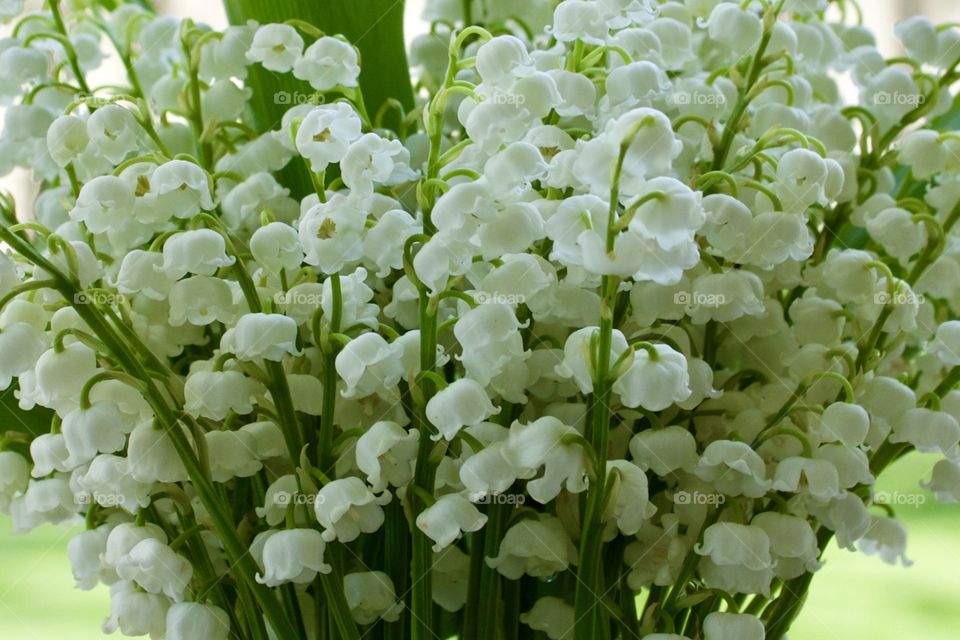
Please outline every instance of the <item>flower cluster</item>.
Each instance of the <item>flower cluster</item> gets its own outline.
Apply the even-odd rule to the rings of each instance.
[[[413,43],[418,101],[394,132],[383,124],[393,104],[370,114],[359,86],[359,53],[348,41],[298,20],[215,30],[128,4],[28,13],[0,43],[0,98],[7,106],[0,146],[0,174],[25,166],[43,186],[31,216],[4,196],[0,262],[0,389],[14,387],[20,409],[50,423],[45,433],[9,431],[0,438],[0,508],[21,532],[45,523],[86,523],[68,548],[78,588],[109,585],[112,603],[103,631],[170,640],[359,637],[367,626],[383,636],[491,638],[521,625],[559,639],[780,639],[791,624],[829,541],[907,565],[906,532],[888,504],[874,504],[873,481],[887,466],[913,450],[940,456],[926,487],[946,503],[960,501],[960,389],[960,137],[941,128],[958,72],[960,29],[913,17],[895,28],[910,57],[886,61],[846,0],[841,21],[828,22],[826,0],[582,0],[469,3],[435,0],[426,9],[434,29]],[[248,76],[265,70],[306,82],[316,92],[306,104],[283,104],[273,127],[260,133],[247,116]],[[106,87],[87,84],[111,46],[127,77]],[[308,176],[309,194],[282,180],[280,171]],[[859,103],[845,105],[843,82],[859,88]],[[16,18],[20,2],[0,2],[0,16]]]

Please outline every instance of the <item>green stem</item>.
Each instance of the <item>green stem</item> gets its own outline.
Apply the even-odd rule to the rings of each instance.
[[[435,636],[433,621],[432,581],[430,570],[432,563],[432,540],[416,526],[412,529],[411,610],[411,639],[416,640],[433,640]],[[432,495],[434,490],[436,469],[430,458],[433,442],[429,436],[435,431],[425,414],[425,404],[435,392],[435,382],[426,376],[420,386],[424,404],[419,414],[420,434],[414,477],[414,484],[421,492]],[[437,341],[437,323],[436,310],[427,292],[423,289],[420,293],[420,329],[421,333],[420,362],[422,371],[431,371],[435,368]],[[417,491],[411,491],[411,502],[414,517],[429,506]]]

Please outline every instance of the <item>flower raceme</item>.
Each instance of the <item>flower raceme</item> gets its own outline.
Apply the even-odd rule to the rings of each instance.
[[[364,103],[359,51],[343,37],[299,20],[214,29],[127,3],[59,5],[20,17],[22,1],[0,1],[0,19],[17,22],[0,45],[1,173],[27,168],[41,186],[30,221],[17,221],[12,197],[0,195],[0,388],[50,429],[0,434],[0,509],[20,532],[48,522],[86,525],[67,547],[77,587],[109,586],[111,603],[103,631],[162,638],[456,637],[473,640],[527,627],[553,640],[671,639],[780,640],[791,625],[829,541],[907,565],[907,531],[875,482],[889,465],[915,450],[937,458],[922,486],[944,502],[960,502],[960,231],[958,137],[939,128],[957,82],[959,29],[914,16],[894,28],[909,57],[885,60],[864,27],[831,17],[824,0],[764,2],[615,0],[427,1],[431,35],[417,38],[410,53],[419,92],[414,110]],[[260,73],[288,74],[313,90],[300,105],[280,98],[262,133],[244,108]],[[104,54],[120,56],[126,76],[91,86]],[[840,77],[859,88],[859,103],[841,102]],[[310,178],[308,193],[287,168]]]

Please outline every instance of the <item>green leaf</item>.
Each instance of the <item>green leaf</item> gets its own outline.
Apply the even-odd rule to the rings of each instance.
[[[20,408],[17,400],[14,395],[15,386],[12,386],[0,393],[0,434],[10,431],[16,431],[28,434],[32,437],[49,432],[53,416],[53,410],[38,406],[28,411]],[[15,447],[15,449],[25,449],[25,447]]]
[[[390,99],[398,100],[408,112],[415,105],[406,54],[403,27],[404,2],[395,0],[243,0],[223,0],[231,24],[243,24],[252,19],[261,24],[283,22],[290,19],[299,19],[314,25],[328,35],[342,34],[359,49],[361,64],[360,86],[369,115],[373,119],[382,105]],[[284,112],[293,104],[313,93],[312,87],[290,74],[278,74],[264,69],[259,65],[251,65],[247,83],[253,91],[251,105],[257,129],[261,132],[277,128]],[[312,183],[302,163],[291,163],[280,175],[281,182],[291,190],[296,198],[313,191]],[[396,129],[400,121],[399,114],[393,111],[384,120],[384,126]]]

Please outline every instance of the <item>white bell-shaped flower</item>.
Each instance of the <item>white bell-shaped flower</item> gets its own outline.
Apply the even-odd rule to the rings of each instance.
[[[396,487],[404,486],[412,479],[419,435],[417,430],[407,431],[397,423],[389,421],[378,421],[357,439],[355,453],[357,466],[365,475],[374,492],[383,492],[388,485]]]
[[[390,502],[391,496],[387,491],[376,496],[361,479],[352,477],[335,480],[325,485],[319,490],[314,506],[316,516],[319,523],[324,527],[323,538],[327,541],[337,540],[344,543],[353,541],[362,533],[371,533],[378,530],[384,522],[384,512],[381,506]]]
[[[296,229],[283,222],[272,222],[256,230],[250,240],[250,250],[257,262],[273,275],[278,275],[284,270],[292,272],[299,268],[304,259],[304,255],[299,242],[299,237]]]
[[[367,133],[352,142],[341,160],[341,173],[344,183],[355,192],[364,195],[372,195],[375,185],[396,185],[415,179],[417,175],[409,168],[410,154],[399,140],[392,140],[384,138],[375,133]]]
[[[138,138],[140,126],[130,111],[116,104],[106,104],[94,111],[87,120],[87,133],[91,147],[113,164],[118,164],[133,151],[138,150]]]
[[[346,264],[358,262],[363,256],[362,236],[366,216],[357,198],[337,194],[324,203],[319,203],[310,208],[301,218],[298,230],[301,244],[306,255],[305,262],[316,267],[324,273],[333,274],[342,271]]]
[[[109,584],[111,580],[116,581],[115,573],[111,576],[112,570],[104,564],[102,557],[105,552],[109,528],[106,524],[94,529],[89,529],[79,533],[71,538],[67,545],[67,553],[71,566],[76,588],[83,590],[91,590],[102,582]]]
[[[696,233],[706,221],[706,214],[701,203],[701,193],[693,191],[683,183],[673,178],[665,177],[654,177],[646,183],[643,190],[636,195],[641,198],[645,195],[659,192],[660,196],[649,200],[638,207],[630,223],[630,227],[642,236],[656,241],[663,249],[668,250],[691,241]]]
[[[58,353],[55,349],[48,350],[39,357],[35,370],[35,398],[37,403],[65,412],[79,405],[80,394],[86,381],[99,372],[94,351],[80,342],[74,342],[65,345],[64,349]]]
[[[223,420],[231,411],[242,416],[253,412],[255,400],[266,393],[262,384],[238,371],[195,371],[187,377],[184,388],[185,400],[185,409],[190,415],[218,420]]]
[[[71,470],[70,455],[66,447],[65,439],[62,434],[49,433],[37,436],[30,442],[30,456],[33,462],[33,467],[31,471],[32,476],[38,478],[46,476],[55,471],[65,472]]]
[[[520,615],[520,621],[535,631],[543,632],[551,640],[572,640],[576,618],[574,607],[559,598],[548,596],[543,596],[536,601],[530,611]],[[648,635],[644,638],[648,639],[652,636]]]
[[[23,494],[12,499],[9,508],[15,531],[19,533],[27,532],[44,523],[61,524],[75,519],[78,510],[76,497],[70,485],[69,477],[65,474],[59,474],[47,479],[29,481],[27,489]]]
[[[264,519],[269,526],[277,526],[284,521],[288,511],[288,507],[293,503],[294,497],[301,493],[298,478],[292,474],[287,474],[279,477],[270,484],[265,493],[263,506],[255,509],[257,516]],[[295,518],[301,518],[300,510],[294,510],[293,514]]]
[[[715,6],[707,21],[707,31],[711,39],[727,49],[737,58],[749,54],[759,42],[763,32],[763,25],[759,17],[753,12],[734,3],[720,3]]]
[[[301,353],[296,345],[298,329],[296,321],[282,314],[251,313],[241,317],[235,326],[225,332],[221,340],[221,349],[225,352],[231,353],[241,360],[257,360],[262,359],[279,362],[289,355],[296,356]]]
[[[493,405],[484,387],[474,379],[462,378],[455,381],[445,388],[440,390],[426,403],[426,417],[439,432],[430,437],[435,440],[443,439],[452,440],[463,427],[478,424],[492,415],[499,413],[500,409]]]
[[[459,611],[466,604],[469,578],[469,556],[456,546],[449,546],[443,552],[434,555],[432,568],[433,580],[433,601],[445,610],[452,612]]]
[[[190,602],[174,603],[167,612],[165,640],[191,640],[202,637],[206,640],[226,640],[230,635],[231,628],[229,615],[223,610],[216,606]]]
[[[147,506],[151,501],[149,495],[153,487],[152,483],[140,482],[132,476],[128,458],[107,454],[102,454],[93,459],[85,473],[79,477],[78,485],[89,494],[90,499],[105,508],[118,507],[134,515],[142,508]]]
[[[116,281],[117,290],[122,294],[141,294],[146,297],[158,301],[167,300],[176,280],[170,278],[163,269],[164,256],[160,253],[135,249],[124,255]]]
[[[649,492],[647,478],[643,470],[633,463],[625,460],[609,460],[606,469],[608,476],[615,471],[617,478],[612,485],[610,502],[604,517],[614,520],[621,533],[628,536],[636,534],[647,520],[656,512],[656,508],[649,502]]]
[[[861,88],[860,97],[861,104],[867,105],[871,112],[876,117],[881,128],[886,129],[898,122],[906,115],[923,102],[924,96],[910,72],[901,67],[893,66],[887,66],[877,73]]]
[[[545,416],[527,424],[516,422],[511,426],[509,435],[503,447],[503,456],[513,467],[518,478],[536,478],[527,483],[527,490],[532,498],[543,504],[553,499],[565,488],[572,493],[583,492],[587,486],[586,468],[587,456],[582,446],[575,438],[580,432],[552,416]],[[543,474],[536,477],[542,466]]]
[[[817,432],[822,442],[840,442],[848,446],[855,447],[861,445],[866,438],[870,428],[870,420],[867,411],[859,405],[841,402],[828,405],[820,416],[816,424]]]
[[[136,427],[130,434],[127,451],[132,476],[142,482],[183,482],[189,478],[171,438],[164,429],[155,426],[150,422],[144,422]]]
[[[951,320],[941,323],[937,328],[935,338],[928,346],[927,350],[932,353],[935,353],[943,364],[951,367],[960,365],[960,321],[954,320]]]
[[[955,418],[948,413],[924,408],[913,408],[902,414],[893,424],[893,431],[889,438],[890,442],[911,444],[920,452],[932,452],[950,455],[957,454],[957,446],[960,441],[960,426]]]
[[[154,539],[163,543],[167,543],[167,537],[159,526],[151,523],[141,526],[134,523],[124,522],[111,529],[105,543],[105,548],[103,560],[106,565],[112,568],[116,568],[124,557],[129,554],[130,550],[140,542],[147,539]]]
[[[219,278],[208,276],[193,276],[174,283],[170,289],[169,298],[169,321],[172,326],[177,327],[187,324],[198,326],[205,326],[214,322],[231,323],[239,313],[234,300],[234,291],[228,282]]]
[[[346,384],[346,388],[341,392],[344,398],[362,398],[376,393],[384,397],[389,397],[396,387],[404,373],[400,350],[401,345],[388,343],[381,335],[372,332],[363,334],[348,342],[336,356],[335,365],[338,374]]]
[[[897,259],[903,265],[907,265],[912,257],[925,247],[927,242],[927,235],[925,226],[913,220],[912,214],[907,210],[897,207],[891,207],[878,212],[867,221],[867,230],[871,238],[881,245],[886,252]]]
[[[898,158],[900,162],[910,167],[914,176],[918,179],[925,180],[944,170],[949,159],[947,146],[941,141],[939,132],[927,129],[919,129],[909,133],[901,140],[898,152]]]
[[[792,213],[802,213],[812,204],[822,201],[825,197],[824,191],[828,178],[827,165],[822,157],[815,153],[805,149],[793,149],[784,154],[780,159],[777,166],[777,180],[775,191],[783,206],[784,211]]]
[[[465,274],[471,265],[471,258],[472,250],[466,242],[452,238],[445,234],[437,234],[424,244],[414,257],[413,264],[416,275],[432,293],[438,293],[446,290],[448,281],[453,277]]]
[[[774,570],[777,576],[785,580],[793,579],[809,571],[816,571],[820,565],[818,561],[819,551],[816,535],[807,520],[797,516],[772,512],[762,512],[752,519],[751,526],[758,527],[766,532],[770,541],[771,556],[775,562]]]
[[[517,470],[508,458],[505,452],[506,442],[501,440],[487,445],[481,451],[473,453],[460,463],[459,476],[461,482],[473,501],[479,501],[490,496],[499,495],[507,491],[517,478]]]
[[[592,359],[591,353],[594,336],[599,335],[599,329],[595,327],[585,327],[570,334],[564,346],[564,360],[556,369],[557,374],[568,378],[572,378],[582,393],[591,393],[593,389],[593,382],[594,374],[591,363]],[[613,329],[610,358],[611,363],[615,362],[628,347],[626,339],[620,330]]]
[[[907,529],[899,520],[891,517],[871,516],[869,529],[858,542],[859,549],[867,555],[878,555],[883,562],[894,565],[899,561],[903,566],[910,566],[914,562],[906,557]]]
[[[286,24],[264,24],[257,29],[250,47],[246,53],[246,58],[252,62],[259,62],[266,69],[280,73],[286,73],[291,71],[295,63],[302,56],[304,43],[302,38],[294,27]]]
[[[823,505],[812,504],[811,511],[824,525],[836,533],[838,545],[846,549],[855,550],[855,543],[864,536],[871,525],[871,515],[862,499],[852,492],[847,492],[843,495]]]
[[[377,305],[370,303],[374,296],[374,292],[366,283],[367,273],[365,269],[359,268],[352,273],[345,277],[341,275],[341,327],[346,329],[362,325],[374,329],[378,328],[378,316],[380,309]],[[323,283],[320,305],[326,318],[332,317],[334,300],[331,281],[328,277]]]
[[[484,175],[491,184],[500,185],[502,189],[506,191],[520,187],[542,177],[549,169],[540,150],[530,142],[514,142],[492,156],[484,165]]]
[[[343,589],[346,600],[355,621],[362,625],[372,624],[381,619],[387,622],[394,622],[398,620],[403,608],[403,603],[397,600],[393,581],[386,573],[378,571],[348,573],[344,577]]]
[[[62,115],[52,122],[46,134],[47,147],[51,157],[60,167],[64,167],[77,159],[87,148],[89,141],[86,124],[82,119],[74,115]]]
[[[372,228],[368,229],[363,239],[364,253],[367,259],[377,267],[376,276],[385,277],[394,269],[402,269],[403,248],[408,238],[422,230],[422,225],[408,213],[398,208],[384,213]]]
[[[198,229],[179,233],[168,238],[163,247],[163,262],[160,268],[171,279],[178,280],[188,273],[204,276],[213,276],[220,268],[233,265],[237,258],[226,255],[226,245],[223,236],[210,229]]]
[[[229,190],[222,200],[221,207],[223,214],[222,219],[230,229],[258,229],[262,223],[260,217],[262,212],[269,210],[277,220],[288,223],[295,219],[300,210],[297,202],[289,196],[289,190],[281,186],[271,174],[260,170]]]
[[[152,201],[152,205],[141,221],[147,224],[164,222],[170,218],[187,219],[192,218],[202,211],[210,211],[214,209],[214,203],[211,195],[210,184],[207,173],[198,165],[184,160],[174,160],[160,165],[150,177],[150,190],[146,197]]]
[[[829,460],[814,459],[797,456],[791,456],[780,461],[776,466],[771,487],[775,490],[808,495],[820,500],[828,500],[839,496],[841,492],[839,484],[839,474],[835,466]]]
[[[257,581],[270,587],[275,587],[285,583],[308,584],[314,580],[318,573],[328,574],[333,568],[324,561],[326,542],[322,535],[314,529],[288,529],[269,533],[262,549],[262,573],[258,573],[256,577]]]
[[[765,629],[762,621],[753,615],[719,612],[712,612],[705,617],[703,624],[704,640],[766,640]]]
[[[134,193],[125,180],[112,175],[94,177],[82,186],[76,203],[70,214],[71,219],[83,222],[91,233],[101,233],[120,226],[128,220],[135,201]]]
[[[477,50],[477,59],[476,63],[477,71],[485,85],[498,86],[510,85],[516,77],[526,74],[533,70],[531,60],[525,44],[519,38],[507,35],[495,37],[483,43]]]
[[[122,450],[126,444],[126,436],[136,425],[138,419],[123,416],[117,406],[108,402],[95,402],[88,408],[78,408],[65,415],[61,427],[65,444],[74,465],[84,464],[92,460],[97,453],[111,453]]]
[[[942,459],[935,464],[932,470],[931,480],[926,483],[920,483],[923,487],[934,493],[938,501],[945,503],[955,503],[960,502],[960,464],[949,459]]]
[[[104,633],[109,634],[119,630],[125,636],[140,636],[149,635],[152,640],[164,640],[166,627],[166,615],[170,605],[169,599],[163,595],[140,591],[132,581],[122,580],[111,586],[110,597],[110,616],[103,622],[102,629]]]
[[[116,570],[121,579],[133,581],[149,593],[162,594],[175,601],[181,601],[193,574],[193,568],[190,562],[161,541],[153,538],[148,538],[139,542],[117,562]]]
[[[913,15],[894,25],[894,33],[911,57],[916,58],[918,62],[923,63],[927,62],[931,63],[936,62],[938,50],[938,30],[933,22],[927,17],[920,15]]]
[[[300,124],[295,138],[296,148],[300,155],[309,161],[313,171],[318,173],[324,171],[329,164],[338,163],[342,160],[350,144],[361,136],[362,126],[360,118],[349,104],[342,102],[336,102],[329,105],[317,106],[309,112]]]
[[[544,578],[566,570],[570,564],[576,564],[576,550],[558,518],[548,515],[542,515],[537,518],[522,520],[507,530],[500,543],[498,556],[485,558],[486,564],[497,571],[508,579],[515,580],[526,574],[533,577]]]
[[[609,122],[602,134],[583,144],[574,165],[574,172],[585,182],[591,185],[596,194],[609,194],[613,175],[613,168],[618,158],[622,144],[629,143],[622,167],[620,187],[621,196],[633,196],[641,192],[648,177],[669,174],[674,158],[681,152],[683,144],[674,133],[669,118],[660,111],[642,107],[630,111],[616,119]]]
[[[692,472],[698,462],[696,441],[692,433],[682,427],[673,425],[660,429],[649,429],[638,432],[630,441],[629,448],[635,464],[644,470],[651,470],[657,475],[662,477],[679,470]]]
[[[601,45],[605,44],[609,35],[609,28],[600,6],[595,3],[584,0],[565,0],[557,5],[554,15],[552,35],[560,42],[573,42],[581,39],[585,44]]]
[[[213,454],[210,458],[210,468],[211,478],[216,482],[227,482],[236,477],[249,477],[255,475],[263,466],[253,449],[254,445],[252,438],[247,433],[240,431],[211,431],[204,434],[208,450]]]
[[[814,451],[814,458],[829,462],[837,471],[840,490],[851,489],[859,485],[872,485],[875,479],[870,470],[869,458],[862,449],[840,443],[823,444]]]
[[[421,512],[416,519],[416,524],[418,528],[435,542],[433,550],[438,553],[461,537],[462,532],[472,532],[481,529],[487,521],[487,516],[483,514],[466,498],[458,494],[449,494],[439,497],[434,504]]]
[[[293,65],[294,76],[309,83],[316,91],[328,91],[336,87],[357,88],[360,71],[357,51],[351,44],[339,38],[324,36],[319,38],[303,52],[303,56],[296,60]]]
[[[243,440],[244,444],[249,447],[255,457],[260,460],[275,458],[283,455],[287,452],[282,431],[278,425],[271,421],[259,421],[244,425],[238,431],[246,436]]]
[[[692,392],[689,385],[690,381],[686,357],[666,344],[656,344],[652,346],[656,353],[655,357],[647,349],[637,349],[634,354],[632,363],[629,369],[616,379],[612,387],[613,391],[620,395],[621,401],[625,406],[632,408],[639,406],[651,411],[661,411],[674,404],[688,399]]]
[[[715,565],[740,567],[750,570],[764,570],[773,567],[773,561],[770,554],[770,540],[765,530],[757,526],[737,524],[729,522],[719,522],[711,525],[704,531],[702,543],[695,544],[694,550],[698,555],[708,557]]]
[[[713,484],[718,491],[728,495],[744,495],[750,497],[762,497],[770,486],[766,476],[766,468],[763,460],[747,443],[725,440],[717,440],[707,445],[695,470],[696,475],[701,479]]]
[[[694,323],[703,324],[710,320],[714,320],[726,323],[745,316],[761,316],[765,309],[763,302],[764,292],[763,284],[757,275],[742,269],[702,275],[693,281],[692,290],[686,297],[690,304],[688,314]]]
[[[46,350],[48,345],[42,334],[25,322],[16,322],[3,328],[0,332],[0,351],[4,356],[0,364],[0,389],[8,389],[14,377],[18,377],[33,368],[39,358]]]
[[[29,484],[30,470],[26,459],[18,453],[11,451],[0,451],[0,513],[7,514],[9,509],[10,500],[15,497],[25,492]]]

